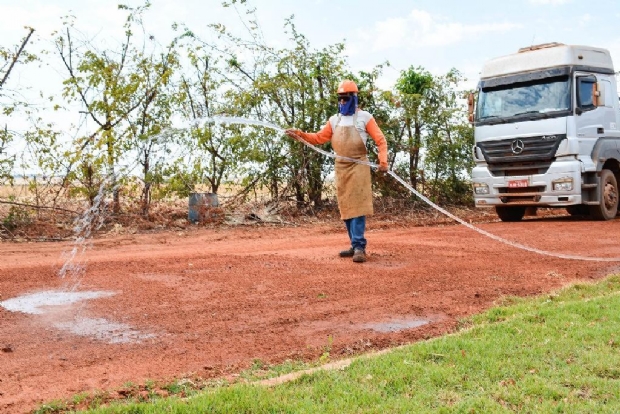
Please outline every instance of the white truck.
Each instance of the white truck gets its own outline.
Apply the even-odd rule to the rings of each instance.
[[[616,216],[618,209],[618,183],[620,179],[620,113],[616,79],[611,57],[607,50],[594,47],[548,43],[520,49],[517,53],[490,60],[483,67],[475,98],[471,93],[469,101],[470,120],[473,124],[475,137],[474,156],[475,166],[472,173],[474,199],[476,207],[494,207],[501,221],[520,221],[529,207],[563,207],[572,215],[589,215],[598,220],[610,220]]]

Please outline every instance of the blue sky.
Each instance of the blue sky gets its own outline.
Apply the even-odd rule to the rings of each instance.
[[[514,52],[520,47],[552,41],[575,44],[587,44],[610,49],[617,68],[620,67],[620,0],[514,0],[507,2],[485,0],[469,1],[456,0],[380,1],[373,0],[341,1],[314,0],[298,1],[272,0],[249,0],[257,9],[258,20],[267,42],[273,46],[283,45],[283,20],[293,14],[299,31],[317,48],[344,41],[352,69],[368,69],[387,60],[393,65],[384,71],[383,86],[389,86],[401,71],[411,66],[422,66],[436,74],[442,74],[453,67],[461,71],[474,84],[483,62],[493,57]],[[51,32],[60,28],[60,17],[69,14],[77,16],[77,27],[84,32],[108,39],[118,36],[125,14],[117,9],[118,0],[0,0],[0,40],[5,47],[18,42],[25,32],[23,26],[33,26],[41,42],[49,41]],[[223,8],[221,0],[152,0],[151,10],[145,15],[146,29],[163,43],[170,38],[169,25],[174,22],[184,22],[199,35],[208,37],[207,23],[221,22],[242,35],[244,29],[234,8]],[[125,4],[136,6],[143,3],[132,0],[125,0]]]

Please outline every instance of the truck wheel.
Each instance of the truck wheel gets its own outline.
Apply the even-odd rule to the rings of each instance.
[[[515,222],[519,221],[523,218],[525,213],[526,207],[518,206],[514,207],[496,206],[495,209],[498,216],[502,221],[507,222]]]
[[[615,218],[618,208],[618,188],[617,181],[612,171],[605,169],[601,171],[601,175],[599,191],[599,196],[600,204],[598,205],[590,206],[590,213],[593,218],[597,220],[610,220]]]

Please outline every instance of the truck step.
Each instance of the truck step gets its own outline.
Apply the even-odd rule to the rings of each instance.
[[[582,204],[587,205],[600,205],[600,202],[596,201],[585,201],[583,202],[582,203]]]
[[[583,189],[588,189],[597,188],[598,184],[594,183],[590,183],[586,184],[582,184],[581,187]]]

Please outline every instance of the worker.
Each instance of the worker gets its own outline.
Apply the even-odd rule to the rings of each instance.
[[[302,139],[311,144],[318,145],[331,141],[332,146],[336,155],[362,161],[368,161],[366,144],[368,136],[373,139],[378,149],[379,170],[385,173],[388,169],[388,152],[386,139],[374,118],[370,113],[358,108],[358,88],[355,82],[345,79],[337,88],[339,113],[331,117],[318,133],[307,133],[297,129],[286,129],[286,134],[297,140]],[[361,263],[366,261],[366,249],[367,241],[365,237],[366,216],[373,214],[373,209],[370,166],[343,159],[337,157],[335,161],[335,168],[337,199],[341,218],[344,222],[349,236],[351,247],[340,252],[340,257],[351,257],[354,262]]]

